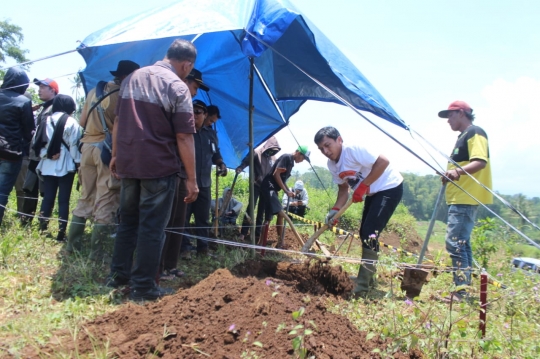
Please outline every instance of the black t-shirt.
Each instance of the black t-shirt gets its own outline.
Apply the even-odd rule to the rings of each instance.
[[[284,184],[286,184],[286,182],[291,175],[292,169],[295,163],[292,154],[283,154],[274,164],[270,173],[266,176],[267,181],[271,183],[276,191],[278,192],[282,189],[276,182],[273,174],[277,168],[284,168],[287,170],[281,173],[280,176]]]

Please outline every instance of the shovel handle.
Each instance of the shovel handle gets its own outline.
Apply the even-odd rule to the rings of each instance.
[[[324,224],[321,228],[314,233],[306,242],[302,248],[301,252],[306,253],[309,251],[316,239],[330,227],[328,224]],[[334,219],[339,219],[343,214],[352,204],[353,203],[352,198],[349,198],[347,202],[337,213],[333,218]]]

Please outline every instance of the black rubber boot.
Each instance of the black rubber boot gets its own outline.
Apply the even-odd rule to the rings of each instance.
[[[373,277],[376,272],[376,261],[378,261],[378,252],[366,248],[362,248],[362,263],[357,277],[355,281],[355,286],[353,289],[353,296],[364,297],[372,286],[374,282]]]

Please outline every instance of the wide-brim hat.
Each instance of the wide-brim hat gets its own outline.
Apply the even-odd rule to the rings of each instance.
[[[120,60],[115,71],[110,71],[111,74],[116,77],[125,76],[129,75],[130,74],[134,71],[140,68],[140,65],[132,61],[128,60]]]
[[[199,70],[195,69],[192,69],[192,70],[188,76],[186,78],[194,81],[198,83],[200,88],[203,90],[208,92],[210,90],[208,86],[205,84],[204,83],[202,79],[202,74]]]

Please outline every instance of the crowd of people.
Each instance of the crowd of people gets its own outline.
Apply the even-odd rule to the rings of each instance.
[[[31,80],[21,68],[13,67],[7,71],[0,92],[0,224],[3,217],[8,197],[14,186],[17,192],[17,209],[22,227],[30,225],[38,217],[40,232],[50,235],[48,225],[57,197],[59,222],[56,240],[65,243],[67,255],[81,251],[87,220],[92,222],[89,258],[96,261],[105,261],[104,244],[115,239],[107,285],[113,287],[129,285],[132,300],[154,300],[170,293],[170,289],[160,287],[158,278],[183,275],[177,268],[179,259],[207,255],[211,208],[217,207],[220,226],[236,223],[243,204],[231,197],[230,188],[225,188],[222,199],[212,200],[211,189],[212,165],[222,177],[228,172],[221,155],[216,130],[211,126],[221,118],[218,107],[193,99],[199,90],[209,91],[201,72],[193,68],[198,52],[190,41],[174,40],[163,60],[142,68],[131,60],[122,60],[111,72],[113,80],[100,82],[89,92],[79,120],[73,117],[76,107],[72,97],[60,94],[58,84],[52,79],[35,80],[41,104],[33,107],[26,91]],[[379,250],[378,238],[400,201],[403,193],[403,177],[383,154],[356,144],[346,144],[336,127],[324,127],[315,134],[314,142],[324,156],[338,190],[335,204],[324,219],[327,224],[336,225],[339,219],[336,215],[347,202],[365,202],[359,230],[363,248],[362,264],[355,280],[354,294],[362,296],[372,287]],[[281,149],[276,138],[272,137],[254,151],[254,199],[255,219],[249,217],[249,206],[243,219],[239,239],[243,240],[255,220],[255,236],[259,237],[263,222],[269,223],[277,214],[277,232],[281,236],[285,211],[304,217],[308,208],[309,196],[303,182],[298,180],[291,189],[286,185],[295,164],[311,158],[308,146],[300,146],[293,152],[277,156]],[[451,162],[443,180],[459,181],[467,172],[489,188],[491,183],[487,137],[482,129],[473,125],[472,109],[465,102],[456,101],[438,115],[447,119],[452,129],[461,132],[451,158],[460,165]],[[455,267],[465,269],[463,275],[455,274],[455,285],[469,285],[472,262],[469,240],[478,205],[454,186],[448,186],[446,198],[450,207],[447,246]],[[477,190],[473,179],[462,179],[459,184],[483,203],[491,203],[489,192]],[[69,203],[76,172],[82,192],[69,222]],[[166,231],[166,227],[182,229],[194,216],[196,246],[180,231]],[[238,175],[249,165],[247,155],[236,169]],[[461,290],[454,294],[458,299],[466,295]],[[37,211],[39,193],[44,197]]]

